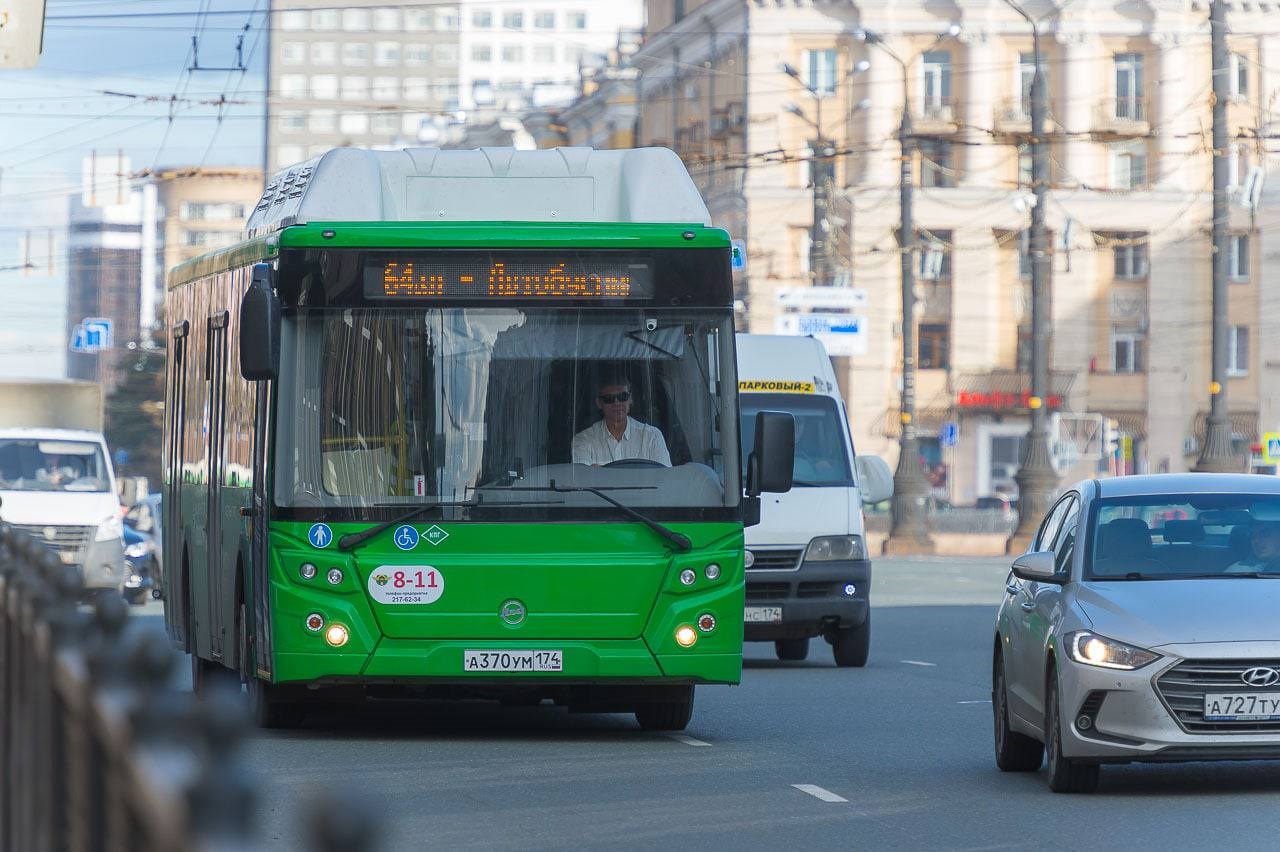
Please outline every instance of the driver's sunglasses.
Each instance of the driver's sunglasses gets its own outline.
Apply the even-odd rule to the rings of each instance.
[[[630,392],[620,392],[612,394],[601,394],[598,398],[602,403],[607,404],[622,403],[630,401],[631,397]]]

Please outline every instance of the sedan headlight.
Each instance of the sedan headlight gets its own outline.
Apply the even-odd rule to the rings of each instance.
[[[123,525],[121,517],[117,513],[109,516],[99,524],[94,540],[99,542],[120,539],[123,535]]]
[[[853,535],[851,536],[836,536],[820,537],[812,539],[807,548],[804,559],[810,561],[862,560],[866,558],[866,550],[861,536]]]
[[[1076,631],[1066,636],[1068,652],[1073,660],[1082,664],[1112,669],[1133,670],[1143,667],[1158,659],[1160,655],[1145,649],[1130,645],[1086,631]]]

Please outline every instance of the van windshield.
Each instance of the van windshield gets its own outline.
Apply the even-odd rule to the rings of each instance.
[[[790,412],[795,419],[796,450],[793,471],[794,485],[798,487],[829,486],[854,486],[850,468],[848,443],[835,402],[832,398],[819,395],[788,393],[741,393],[740,398],[742,417],[741,431],[743,452],[744,476],[746,459],[754,442],[755,415],[762,410]]]
[[[0,439],[0,490],[58,492],[103,492],[109,490],[109,476],[101,447],[96,442],[23,439]]]

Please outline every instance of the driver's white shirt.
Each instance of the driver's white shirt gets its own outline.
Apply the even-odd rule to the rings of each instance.
[[[626,428],[621,439],[617,441],[607,429],[603,419],[575,435],[572,444],[572,457],[574,464],[601,465],[624,459],[647,459],[671,467],[671,459],[662,432],[657,428],[628,417]]]

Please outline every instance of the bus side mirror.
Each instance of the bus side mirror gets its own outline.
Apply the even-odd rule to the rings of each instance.
[[[754,447],[748,458],[747,497],[757,497],[761,492],[782,493],[790,491],[792,486],[795,444],[794,429],[794,418],[790,413],[773,411],[761,411],[756,414]]]
[[[282,309],[273,289],[273,269],[269,264],[260,263],[253,266],[251,283],[241,303],[239,319],[239,350],[241,375],[248,381],[276,380],[279,371],[280,337]]]

